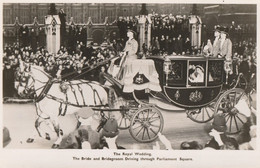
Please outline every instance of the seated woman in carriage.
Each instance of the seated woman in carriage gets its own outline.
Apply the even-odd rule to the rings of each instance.
[[[198,65],[194,66],[196,65],[191,65],[189,68],[189,81],[192,83],[203,83],[204,81],[204,68],[202,66]],[[209,82],[212,82],[213,80],[211,73],[209,71]]]

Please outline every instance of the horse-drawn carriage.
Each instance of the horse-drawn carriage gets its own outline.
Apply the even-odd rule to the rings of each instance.
[[[194,121],[201,123],[209,122],[217,112],[225,113],[229,133],[236,133],[247,119],[234,108],[237,103],[245,94],[244,90],[239,88],[234,88],[227,90],[223,90],[224,60],[216,58],[209,58],[201,56],[196,57],[192,56],[169,56],[165,57],[159,56],[152,56],[146,59],[136,59],[124,68],[124,76],[119,80],[111,71],[103,76],[113,85],[110,87],[83,80],[69,81],[65,84],[52,78],[45,72],[40,67],[34,66],[21,67],[22,72],[20,76],[23,77],[27,75],[31,77],[24,81],[24,86],[20,81],[19,85],[23,86],[20,92],[25,92],[34,84],[36,109],[38,117],[35,123],[38,133],[42,136],[38,128],[41,122],[48,120],[56,120],[58,116],[73,113],[80,108],[88,106],[93,107],[94,111],[99,111],[103,118],[108,118],[111,112],[116,112],[121,116],[116,118],[121,129],[128,129],[133,138],[140,142],[150,142],[156,139],[161,131],[162,132],[164,123],[163,116],[157,104],[149,103],[149,98],[152,97],[161,102],[169,103],[180,108],[187,113],[188,117]],[[58,137],[63,137],[57,121],[53,128],[57,133]],[[136,96],[136,90],[143,90],[145,94],[150,96],[143,98]],[[119,98],[114,94],[114,90],[120,93],[123,98]],[[111,63],[110,68],[115,68],[118,66]],[[62,140],[57,140],[56,145]]]
[[[125,80],[118,80],[111,72],[105,76],[107,80],[123,92],[132,92],[134,100],[143,106],[145,104],[136,98],[134,90],[145,90],[150,95],[150,99],[154,98],[153,103],[147,103],[145,106],[148,106],[150,110],[156,111],[160,117],[160,122],[159,126],[162,127],[164,123],[163,122],[162,116],[159,110],[165,107],[159,104],[172,104],[167,110],[171,110],[174,105],[179,110],[186,112],[188,117],[192,120],[199,123],[205,123],[213,119],[215,113],[225,113],[228,128],[227,133],[237,133],[246,120],[245,116],[237,111],[234,107],[237,103],[245,94],[244,90],[240,88],[236,88],[240,80],[241,76],[237,76],[236,81],[232,88],[227,89],[226,84],[224,87],[224,78],[225,74],[224,67],[224,59],[199,56],[151,56],[146,59],[139,59],[134,61],[126,67]],[[149,134],[151,124],[149,122],[149,118],[143,121],[143,118],[138,117],[141,113],[146,113],[147,108],[143,111],[141,107],[134,115],[127,111],[129,108],[122,113],[122,117],[119,122],[121,128],[129,128],[130,133],[137,141],[146,142],[154,140],[157,136],[156,133],[154,138],[146,137],[146,139],[141,139],[133,134],[133,125],[136,124],[136,120],[143,123],[143,127],[147,127],[143,131],[143,135]],[[159,80],[155,81],[157,77]]]

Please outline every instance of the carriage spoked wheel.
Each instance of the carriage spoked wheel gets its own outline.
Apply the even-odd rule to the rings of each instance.
[[[163,117],[160,111],[154,107],[150,106],[147,107],[143,107],[136,111],[134,115],[132,116],[130,126],[129,131],[131,135],[136,141],[141,142],[150,142],[154,140],[158,137],[158,133],[161,132],[162,132],[164,123]]]
[[[192,109],[188,109],[186,113],[187,113],[188,118],[189,118],[193,121],[199,123],[205,123],[213,119],[214,115],[214,110],[216,102],[217,101],[214,101],[212,102],[207,105],[203,107]]]
[[[235,107],[235,106],[239,101],[242,98],[247,98],[247,97],[243,89],[239,88],[233,88],[223,93],[219,98],[216,104],[214,114],[221,113],[225,114],[225,118],[227,127],[227,131],[225,131],[229,134],[235,134],[239,132],[240,132],[241,128],[243,125],[247,120],[246,116],[238,111]]]

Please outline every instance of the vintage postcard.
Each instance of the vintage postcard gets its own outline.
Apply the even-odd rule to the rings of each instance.
[[[257,136],[259,130],[257,105],[258,63],[257,58],[259,34],[258,30],[259,16],[259,4],[256,0],[252,1],[239,0],[207,1],[126,1],[38,1],[20,1],[4,0],[1,4],[2,14],[1,19],[1,62],[2,66],[1,119],[0,168],[23,167],[132,167],[203,167],[207,168],[232,167],[245,167],[256,168],[260,167],[259,156],[259,140]]]

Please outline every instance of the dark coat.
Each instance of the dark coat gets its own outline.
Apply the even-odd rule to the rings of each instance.
[[[11,67],[10,69],[5,68],[3,71],[3,97],[13,97],[14,91],[14,71]]]
[[[23,27],[20,28],[20,32],[21,38],[22,46],[28,46],[29,40],[29,30],[27,26]]]
[[[85,46],[87,42],[87,29],[86,28],[82,28],[81,35],[81,41],[82,41]]]
[[[176,46],[176,54],[182,54],[183,50],[183,39],[181,38],[179,39],[177,39]]]
[[[164,40],[160,40],[160,49],[161,51],[165,51],[165,38]]]
[[[84,51],[83,56],[86,56],[89,61],[91,57],[94,51],[94,50],[92,46],[91,47],[87,46],[89,47],[86,47]]]
[[[178,49],[177,45],[177,41],[176,40],[172,40],[171,45],[170,43],[171,47],[169,48],[172,48],[172,52],[175,52],[176,53]]]
[[[32,32],[31,33],[31,45],[33,53],[35,53],[37,49],[37,43],[36,32],[34,31]]]
[[[191,42],[190,41],[186,41],[184,44],[184,50],[185,52],[189,51],[191,54]]]

